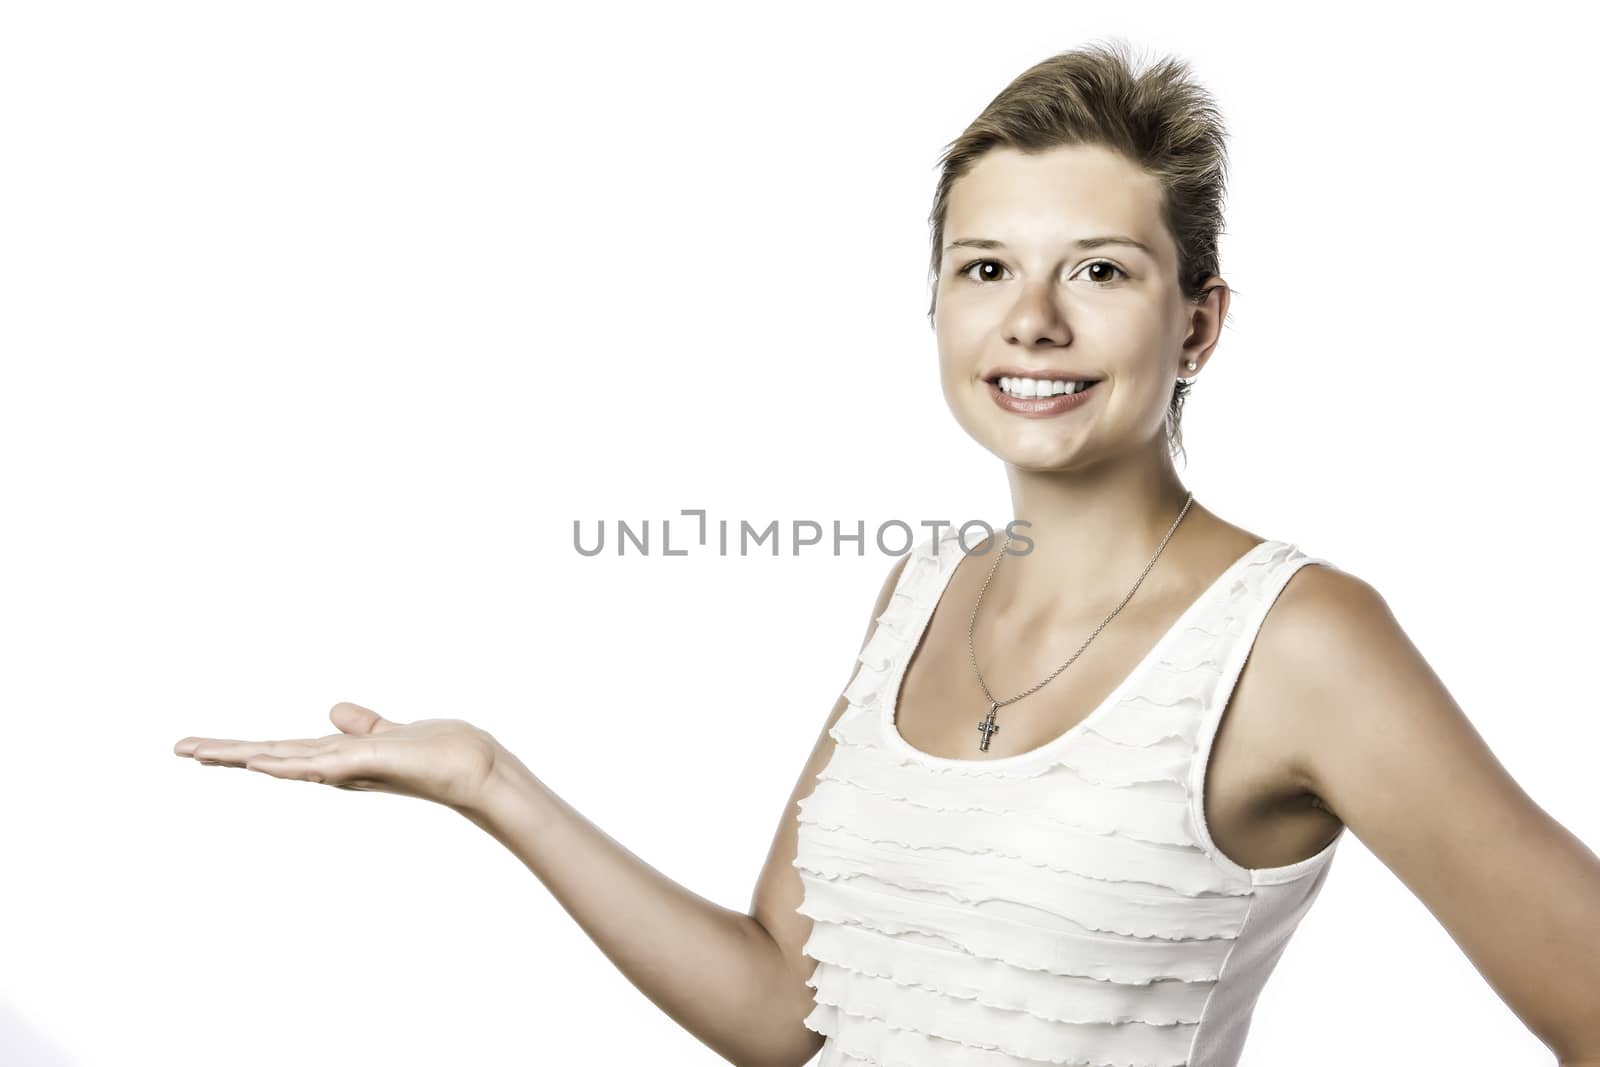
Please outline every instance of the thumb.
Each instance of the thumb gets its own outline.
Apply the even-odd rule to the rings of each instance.
[[[332,722],[343,732],[348,734],[365,735],[381,733],[393,728],[396,724],[386,720],[370,709],[348,702],[341,702],[334,705],[329,716]]]

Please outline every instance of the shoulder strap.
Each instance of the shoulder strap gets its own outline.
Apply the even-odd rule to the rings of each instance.
[[[1201,710],[1194,753],[1188,776],[1188,791],[1192,818],[1202,846],[1219,864],[1238,873],[1250,873],[1224,856],[1212,841],[1203,816],[1205,774],[1217,734],[1239,677],[1267,615],[1291,577],[1306,565],[1316,563],[1331,565],[1327,560],[1307,555],[1291,544],[1288,552],[1274,559],[1270,565],[1250,577],[1255,586],[1239,603],[1238,608],[1227,621],[1227,629],[1218,647],[1219,671],[1216,681]]]

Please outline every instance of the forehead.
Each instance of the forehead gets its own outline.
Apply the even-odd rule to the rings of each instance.
[[[1161,214],[1162,190],[1158,180],[1118,153],[1097,145],[1072,145],[1032,154],[1006,147],[990,150],[950,189],[945,222],[946,240],[973,237],[996,239],[1018,249],[1030,243],[1063,243],[1102,233],[1123,233],[1142,241],[1166,257],[1171,243]]]

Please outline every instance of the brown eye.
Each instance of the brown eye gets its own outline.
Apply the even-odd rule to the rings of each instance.
[[[1108,261],[1094,261],[1087,265],[1085,269],[1091,272],[1091,281],[1099,285],[1111,284],[1115,279],[1111,274],[1120,275],[1124,278],[1130,277],[1121,268]],[[1093,274],[1096,268],[1101,268],[1104,273],[1097,275]]]
[[[958,273],[981,284],[998,280],[998,272],[1003,271],[1003,266],[993,259],[977,260],[967,265]],[[980,271],[980,277],[974,277],[971,273],[974,267],[981,268],[987,267],[995,269],[996,274],[985,274]]]

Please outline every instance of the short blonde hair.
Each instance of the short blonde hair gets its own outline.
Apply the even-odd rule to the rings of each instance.
[[[1192,79],[1188,66],[1176,57],[1163,57],[1140,73],[1125,42],[1112,40],[1057,54],[1029,68],[1010,83],[945,151],[940,160],[941,172],[929,221],[932,231],[930,325],[936,312],[945,218],[952,186],[989,150],[1002,146],[1035,153],[1066,145],[1095,144],[1116,151],[1157,178],[1164,192],[1163,218],[1177,248],[1178,284],[1186,299],[1199,303],[1209,291],[1205,280],[1219,274],[1218,239],[1222,230],[1227,174],[1226,128],[1212,96]],[[1167,416],[1169,443],[1175,452],[1182,449],[1180,420],[1190,381],[1177,379]]]

